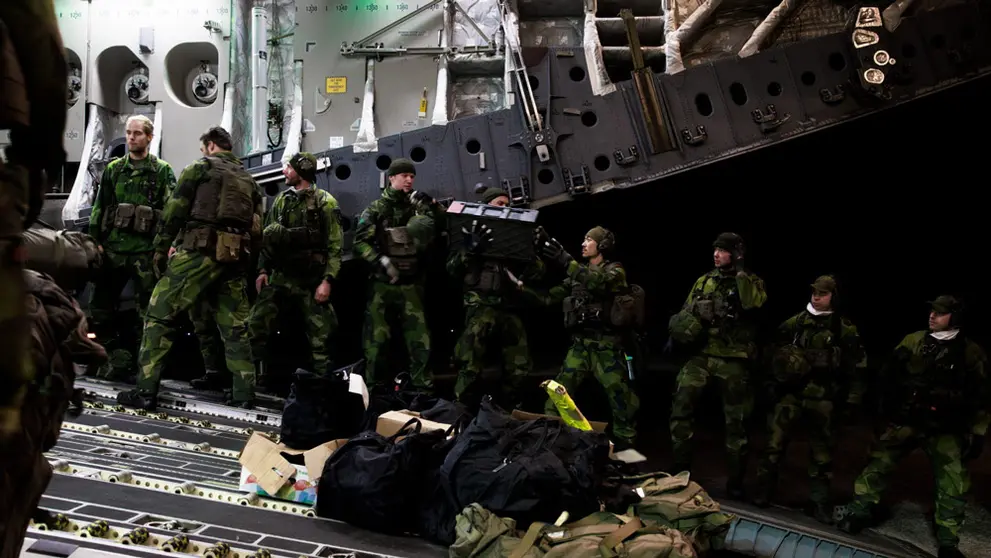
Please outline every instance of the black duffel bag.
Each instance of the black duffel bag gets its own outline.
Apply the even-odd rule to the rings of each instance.
[[[441,468],[441,474],[456,513],[472,503],[477,503],[498,516],[515,519],[522,530],[535,521],[553,523],[565,509],[574,517],[583,517],[599,510],[596,488],[603,477],[609,460],[609,442],[605,434],[579,430],[565,425],[562,421],[545,418],[527,421],[514,419],[486,398],[482,402],[479,414],[458,438]],[[455,517],[451,517],[447,523],[454,524]]]
[[[303,369],[297,369],[294,381],[285,402],[282,418],[280,440],[289,448],[305,450],[336,439],[346,439],[360,433],[365,412],[363,397],[349,391],[351,373],[361,373],[362,361],[334,371],[324,376],[317,375]]]
[[[424,494],[428,489],[425,481],[431,477],[431,466],[436,467],[438,450],[447,451],[444,443],[449,432],[437,431],[421,432],[422,425],[419,419],[413,418],[397,432],[387,438],[373,431],[367,431],[350,440],[332,454],[325,464],[320,478],[316,508],[317,516],[348,522],[352,525],[383,533],[398,534],[418,531],[418,514]]]

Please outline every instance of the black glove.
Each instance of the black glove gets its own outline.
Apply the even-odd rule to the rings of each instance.
[[[544,258],[557,263],[563,267],[567,267],[573,259],[573,258],[556,239],[550,237],[550,240],[544,242],[540,249]]]
[[[962,458],[964,461],[968,461],[976,459],[981,455],[984,445],[985,436],[975,434],[970,436],[969,444],[966,447]]]
[[[413,204],[418,205],[431,206],[434,202],[433,198],[424,192],[415,190],[410,193],[410,200]]]
[[[485,251],[492,241],[492,230],[483,223],[481,223],[477,220],[473,220],[470,232],[466,227],[462,227],[461,231],[463,235],[464,248],[468,253],[477,254]]]
[[[551,238],[545,230],[541,226],[537,226],[534,232],[534,246],[540,254],[541,248],[545,242],[551,241]]]
[[[733,250],[731,253],[732,261],[733,267],[734,265],[734,270],[738,273],[744,272],[744,256],[742,252],[738,250]]]

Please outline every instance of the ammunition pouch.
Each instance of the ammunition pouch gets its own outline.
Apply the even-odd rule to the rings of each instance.
[[[702,324],[698,317],[692,312],[686,309],[684,309],[673,315],[669,321],[668,327],[671,338],[678,343],[686,344],[694,342],[702,332],[703,328]]]
[[[135,204],[126,203],[122,203],[117,205],[113,218],[112,226],[114,229],[129,230],[132,228],[134,220],[136,208]]]
[[[578,297],[570,296],[565,298],[563,305],[566,327],[574,327],[602,325],[602,305],[599,303],[589,303]]]
[[[155,226],[161,213],[149,206],[143,205],[138,205],[135,209],[134,231],[143,234],[155,233]]]
[[[503,276],[502,269],[499,265],[492,262],[483,262],[480,267],[469,266],[469,270],[464,277],[464,285],[467,290],[475,291],[483,294],[500,293],[503,287]]]
[[[698,318],[700,320],[704,322],[710,322],[714,321],[716,316],[715,303],[712,299],[705,299],[703,300],[698,300],[694,301],[693,306],[694,313]]]
[[[807,351],[793,344],[789,344],[781,347],[775,352],[771,364],[771,368],[773,376],[779,383],[788,384],[796,382],[808,376],[813,369],[806,355]]]
[[[386,229],[386,253],[391,259],[415,256],[417,251],[412,236],[406,227],[392,227]]]
[[[839,364],[839,360],[836,349],[805,349],[805,357],[809,365],[813,368],[831,368],[835,367]]]
[[[248,250],[250,238],[247,234],[213,229],[209,227],[200,227],[184,232],[182,247],[187,250],[197,250],[208,253],[212,250],[214,259],[221,263],[232,263],[240,261],[242,255]]]
[[[212,229],[205,227],[200,227],[194,229],[188,230],[183,233],[183,237],[182,248],[186,250],[203,250],[209,248],[213,238]]]

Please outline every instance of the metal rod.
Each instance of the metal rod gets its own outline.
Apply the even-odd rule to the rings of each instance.
[[[465,17],[468,22],[485,41],[487,44],[492,45],[493,41],[482,30],[474,20],[464,9],[456,0],[451,3],[453,4],[455,10],[459,12]]]
[[[643,116],[651,144],[651,150],[653,154],[674,150],[674,146],[666,127],[662,101],[651,71],[645,67],[642,49],[635,23],[635,19],[631,10],[625,8],[620,11],[620,16],[625,24],[634,68],[633,73],[634,83],[640,102]]]
[[[442,2],[442,0],[430,0],[432,1],[424,5],[407,15],[383,27],[371,34],[356,42],[355,44],[364,45],[381,35],[403,24],[411,19],[428,10],[432,7]]]

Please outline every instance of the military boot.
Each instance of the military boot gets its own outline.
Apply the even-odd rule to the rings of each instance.
[[[849,504],[845,506],[839,506],[834,510],[833,519],[835,520],[837,529],[844,532],[855,535],[874,524],[874,519],[871,513],[851,513]]]
[[[955,546],[940,546],[938,553],[938,558],[966,558],[964,554]]]
[[[775,488],[777,483],[777,474],[772,472],[762,473],[757,475],[757,483],[756,490],[751,499],[753,504],[763,508],[770,506]]]
[[[255,385],[256,391],[264,393],[271,393],[274,388],[274,383],[272,380],[271,375],[265,362],[257,359],[254,363],[256,376]]]
[[[223,374],[214,370],[206,370],[205,375],[199,378],[194,379],[190,381],[190,385],[195,389],[207,391],[223,391],[230,383],[230,379]]]
[[[810,500],[803,508],[803,512],[807,515],[826,525],[833,525],[833,508],[828,503]]]
[[[157,395],[152,393],[144,392],[136,389],[119,392],[116,399],[118,403],[126,407],[141,409],[147,411],[155,411],[157,408]]]

